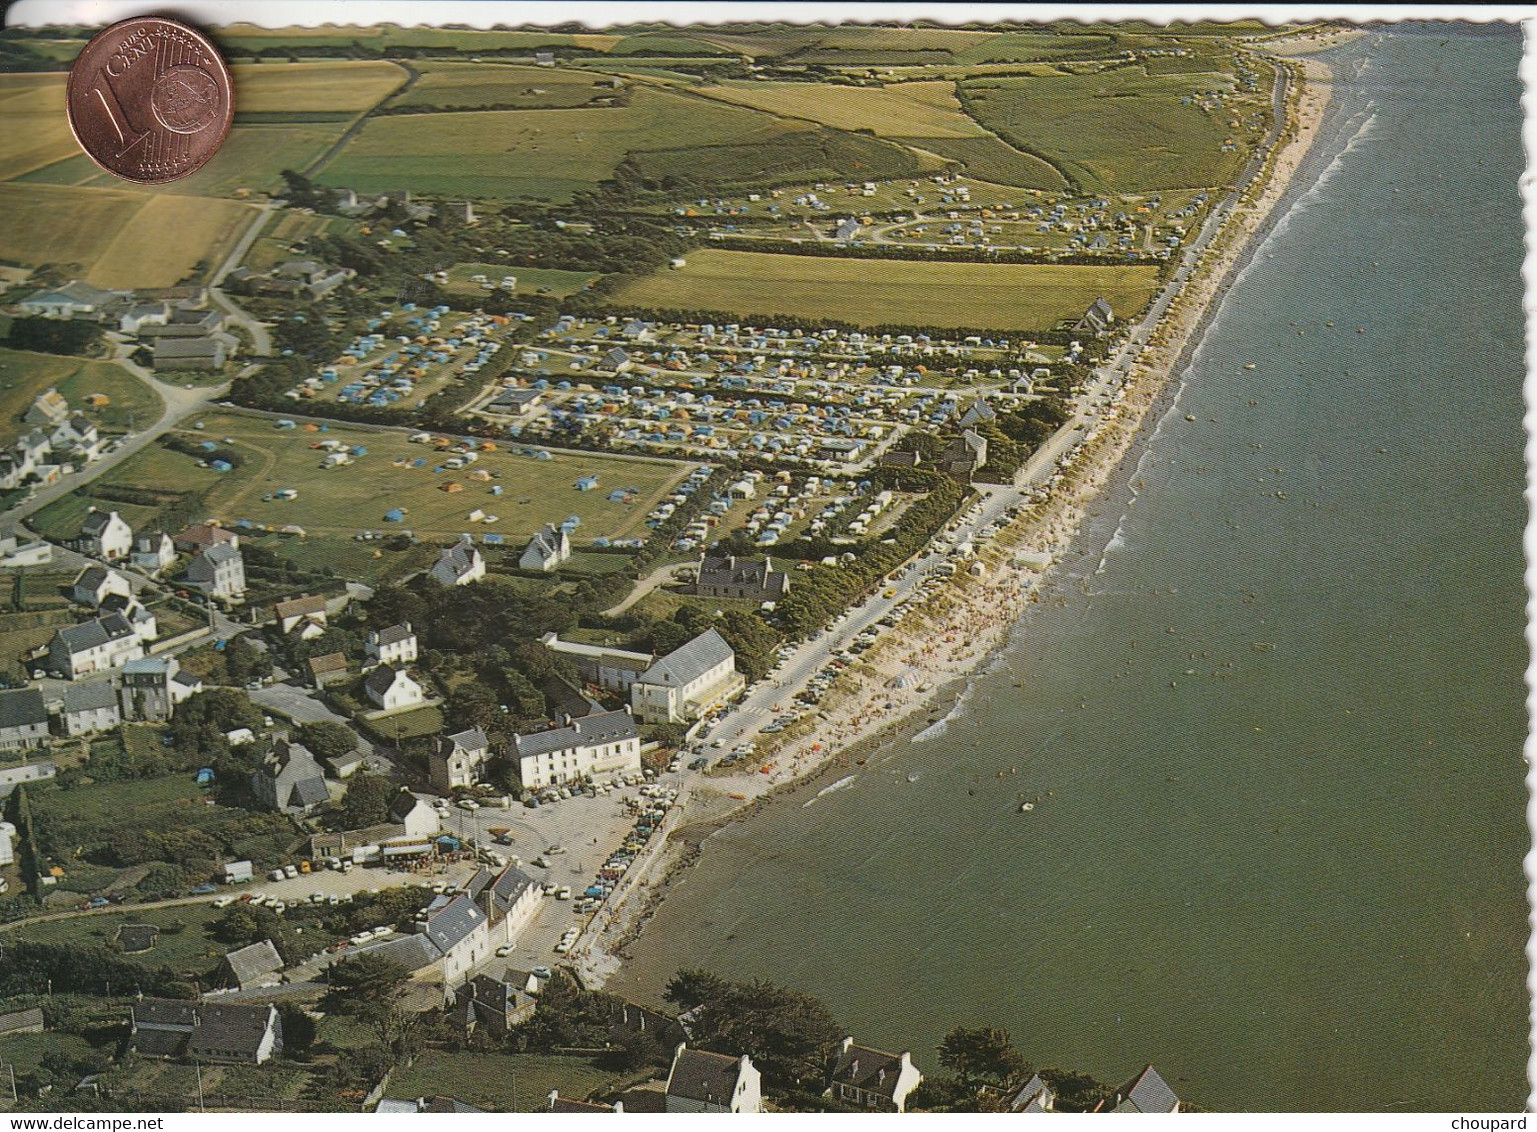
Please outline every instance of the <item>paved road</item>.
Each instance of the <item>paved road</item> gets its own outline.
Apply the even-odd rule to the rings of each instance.
[[[658,568],[638,581],[629,594],[618,604],[604,611],[601,616],[615,616],[625,611],[654,590],[674,579],[682,570],[694,568],[695,564],[691,562],[676,563]]]
[[[258,356],[269,356],[272,348],[270,336],[265,325],[251,316],[228,296],[219,286],[227,275],[243,260],[253,243],[272,215],[273,205],[270,201],[259,206],[260,211],[215,274],[209,288],[210,298],[229,315],[230,320],[241,326],[251,336],[253,353]]]

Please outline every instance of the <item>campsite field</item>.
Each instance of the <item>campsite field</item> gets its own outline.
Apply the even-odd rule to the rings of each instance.
[[[517,284],[515,294],[522,295],[545,293],[560,298],[574,293],[599,276],[594,272],[485,263],[466,263],[456,265],[448,270],[449,282],[444,289],[452,294],[470,296],[487,293],[480,283],[471,280],[471,275],[484,274],[490,283],[496,284],[506,275],[511,274],[516,278]]]
[[[130,420],[140,428],[152,422],[164,408],[158,393],[114,363],[0,348],[0,438],[21,432],[21,417],[39,393],[53,386],[78,410],[101,426],[111,429],[127,428]],[[86,408],[84,400],[90,394],[104,394],[111,400],[101,408]]]
[[[514,544],[547,523],[581,516],[574,540],[644,534],[643,517],[687,470],[683,464],[586,453],[554,453],[549,460],[537,460],[500,447],[460,472],[432,471],[444,458],[423,444],[410,444],[404,431],[331,424],[325,432],[276,428],[272,417],[218,412],[203,417],[204,429],[178,435],[232,449],[242,460],[233,471],[222,473],[198,467],[195,458],[155,445],[140,452],[104,477],[107,485],[150,488],[169,483],[200,498],[203,512],[231,524],[244,519],[261,526],[299,525],[308,535],[351,537],[361,530],[412,530],[419,538],[445,539],[466,531],[502,535]],[[350,465],[325,471],[321,466],[325,452],[309,447],[323,440],[337,440],[369,450]],[[55,511],[81,492],[40,512],[38,526],[51,530],[79,520]],[[584,493],[573,488],[577,478],[598,475],[599,488]],[[467,516],[478,509],[501,517],[496,524],[472,523]],[[609,493],[621,488],[637,488],[630,504],[609,500]],[[285,501],[262,499],[286,487],[297,491],[297,498]],[[402,523],[388,524],[383,515],[394,508],[405,511]],[[484,470],[491,480],[470,479],[470,473]],[[443,490],[449,482],[461,485],[457,493]]]
[[[1256,138],[1255,115],[1268,109],[1268,94],[1239,93],[1231,75],[1209,71],[1149,75],[1142,67],[1123,66],[1084,73],[975,77],[960,82],[961,98],[977,120],[1017,147],[1039,155],[1091,191],[1130,192],[1161,189],[1222,186],[1230,183],[1248,155],[1246,142]],[[1229,138],[1241,143],[1223,152]]]
[[[1080,314],[1098,294],[1107,298],[1119,316],[1128,316],[1143,307],[1157,287],[1157,269],[1150,266],[1027,265],[870,260],[701,249],[690,254],[685,268],[660,272],[638,280],[617,294],[620,303],[664,309],[703,309],[744,316],[766,317],[778,314],[873,325],[901,324],[1023,331],[1051,329],[1059,320]]]

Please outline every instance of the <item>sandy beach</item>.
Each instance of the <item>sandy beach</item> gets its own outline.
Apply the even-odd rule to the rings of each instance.
[[[1149,348],[1132,365],[1120,390],[1058,467],[1048,494],[978,551],[979,577],[964,571],[925,602],[915,606],[850,669],[821,707],[807,732],[786,731],[738,774],[711,778],[691,787],[662,847],[637,866],[573,959],[588,986],[600,985],[623,967],[626,943],[634,939],[712,831],[751,814],[773,797],[834,777],[837,768],[855,763],[876,746],[902,736],[918,736],[960,705],[968,677],[1002,647],[1032,602],[1040,601],[1055,569],[1073,554],[1080,536],[1105,500],[1107,489],[1126,475],[1146,439],[1171,404],[1177,381],[1225,294],[1274,223],[1294,177],[1316,142],[1331,95],[1332,72],[1318,60],[1299,57],[1290,63],[1302,80],[1293,86],[1281,139],[1151,336]],[[1306,50],[1319,50],[1332,43],[1309,44]]]

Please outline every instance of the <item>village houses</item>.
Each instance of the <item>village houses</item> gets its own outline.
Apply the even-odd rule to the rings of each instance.
[[[907,1051],[895,1054],[856,1045],[851,1036],[843,1040],[828,1094],[838,1100],[861,1109],[884,1112],[904,1112],[907,1097],[922,1080],[922,1075],[913,1064]]]
[[[418,658],[417,638],[409,621],[369,633],[365,647],[365,667],[376,667],[382,664],[390,664],[398,667],[415,663]]]
[[[329,802],[330,796],[321,767],[311,752],[301,744],[280,737],[260,767],[252,776],[253,791],[259,803],[268,809],[290,814],[309,815]]]
[[[514,736],[513,751],[518,764],[519,777],[525,789],[538,789],[549,785],[575,781],[589,775],[640,770],[640,735],[635,719],[627,708],[618,711],[597,712],[542,732]]]
[[[762,1111],[761,1075],[749,1056],[734,1057],[687,1047],[686,1043],[680,1043],[676,1048],[667,1079],[665,1093],[665,1112],[670,1113],[757,1113]]]
[[[282,1027],[276,1007],[269,1003],[256,1005],[148,998],[141,998],[130,1007],[130,1048],[144,1057],[261,1065],[283,1051]]]
[[[244,563],[240,550],[226,544],[211,546],[195,555],[186,569],[185,580],[188,585],[227,602],[234,602],[243,598],[246,587]]]
[[[364,688],[368,699],[383,712],[393,712],[405,710],[423,704],[426,700],[426,694],[422,686],[403,669],[398,669],[388,665],[382,665],[372,670],[364,679]]]
[[[121,667],[145,655],[141,636],[129,619],[119,613],[113,613],[57,630],[47,647],[47,668],[62,678],[73,680],[89,674]]]
[[[83,521],[77,544],[81,553],[111,562],[129,557],[133,547],[133,531],[127,522],[115,511],[92,510]]]
[[[441,735],[429,756],[429,780],[434,788],[445,793],[461,788],[472,786],[479,778],[483,767],[490,757],[488,736],[479,727],[452,734]]]
[[[432,579],[442,585],[449,586],[468,585],[485,577],[486,568],[484,560],[478,549],[471,544],[467,536],[453,546],[441,551],[437,560],[430,572]]]
[[[572,552],[568,532],[562,527],[547,525],[532,537],[519,558],[519,568],[551,572],[569,560]]]
[[[12,750],[45,746],[49,737],[48,714],[42,691],[33,687],[20,689],[0,691],[0,749]]]

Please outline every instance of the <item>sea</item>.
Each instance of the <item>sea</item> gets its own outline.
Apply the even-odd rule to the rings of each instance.
[[[1195,1106],[1226,1111],[1516,1110],[1528,1100],[1524,770],[1523,401],[1520,34],[1513,28],[1428,23],[1376,31],[1323,57],[1336,68],[1336,96],[1320,142],[1278,222],[1229,292],[1142,454],[1092,518],[1081,546],[948,717],[813,787],[715,833],[630,949],[634,959],[609,989],[651,1000],[681,966],[777,982],[820,995],[859,1042],[912,1053],[921,1069],[937,1072],[935,1044],[955,1024],[1003,1026],[1033,1065],[1075,1068],[1116,1084],[1151,1062]]]

